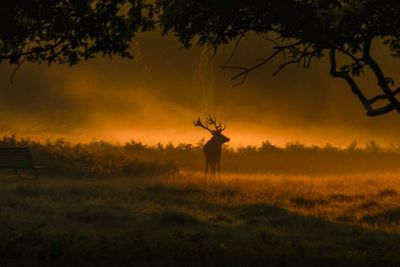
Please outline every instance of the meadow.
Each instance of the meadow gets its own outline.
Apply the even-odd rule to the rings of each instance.
[[[295,144],[297,149],[269,147],[269,150],[258,148],[242,148],[242,151],[225,149],[224,157],[226,170],[220,179],[206,179],[203,173],[190,170],[191,156],[200,158],[201,150],[194,146],[147,147],[136,142],[118,146],[101,142],[74,145],[61,141],[43,143],[6,137],[0,145],[29,145],[36,159],[46,166],[39,179],[33,179],[29,172],[22,172],[16,176],[4,170],[0,175],[0,266],[275,266],[400,266],[400,172],[395,162],[400,157],[395,149],[383,149],[377,146],[361,148],[353,147],[340,150],[332,147],[312,148]],[[241,160],[243,166],[252,166],[246,173],[243,168],[235,169],[236,160]],[[271,162],[262,161],[271,156]],[[264,168],[276,164],[268,171]],[[269,151],[275,158],[264,151]]]
[[[0,266],[233,266],[400,266],[400,179],[397,173],[376,174],[326,175],[226,174],[218,181],[205,180],[202,174],[186,173],[175,176],[138,178],[121,177],[109,179],[44,177],[36,180],[22,176],[16,177],[4,175],[0,179]]]

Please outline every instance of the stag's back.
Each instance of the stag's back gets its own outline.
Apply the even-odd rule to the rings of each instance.
[[[216,134],[208,141],[206,143],[203,148],[204,153],[208,160],[214,161],[215,160],[219,160],[221,155],[221,148],[223,144],[230,141],[231,140],[227,137],[221,134]]]
[[[214,161],[220,158],[221,152],[221,145],[218,145],[212,137],[209,141],[207,141],[203,148],[204,153],[207,159],[211,161]]]

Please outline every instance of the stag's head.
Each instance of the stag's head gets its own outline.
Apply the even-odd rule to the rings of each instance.
[[[204,125],[199,117],[197,120],[193,121],[194,126],[203,128],[204,129],[208,131],[213,135],[213,139],[218,143],[222,144],[230,141],[230,138],[229,138],[222,134],[222,132],[226,129],[226,125],[222,127],[221,121],[216,122],[218,121],[217,120],[215,116],[207,116],[205,122],[206,122]]]

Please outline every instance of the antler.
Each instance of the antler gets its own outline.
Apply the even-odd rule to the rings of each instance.
[[[220,133],[225,130],[226,126],[226,124],[223,128],[220,120],[217,124],[217,120],[215,116],[213,116],[209,115],[206,119],[207,126],[204,125],[199,118],[197,120],[193,121],[194,126],[197,126],[202,127],[202,128],[207,130],[213,134],[217,133],[218,132]],[[214,126],[215,130],[210,129],[209,126],[210,125]]]
[[[200,118],[196,119],[198,120],[193,121],[194,126],[197,126],[209,131],[209,132],[213,134],[215,132],[212,130],[207,126],[206,126],[202,123]]]
[[[220,120],[217,124],[217,122],[216,117],[211,115],[207,117],[207,122],[209,125],[213,125],[215,127],[215,131],[217,132],[221,132],[225,130],[226,128],[226,124],[223,128]]]

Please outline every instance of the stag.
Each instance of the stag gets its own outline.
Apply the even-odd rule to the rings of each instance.
[[[209,115],[206,119],[206,124],[203,124],[199,118],[193,122],[194,126],[203,128],[208,131],[212,134],[212,138],[206,142],[203,148],[206,160],[205,169],[205,174],[207,178],[208,168],[210,167],[211,176],[215,178],[216,171],[217,169],[219,177],[220,177],[221,148],[223,144],[230,141],[230,139],[221,133],[225,130],[226,126],[222,127],[221,122],[217,122],[216,118]],[[209,128],[212,126],[214,129]]]

